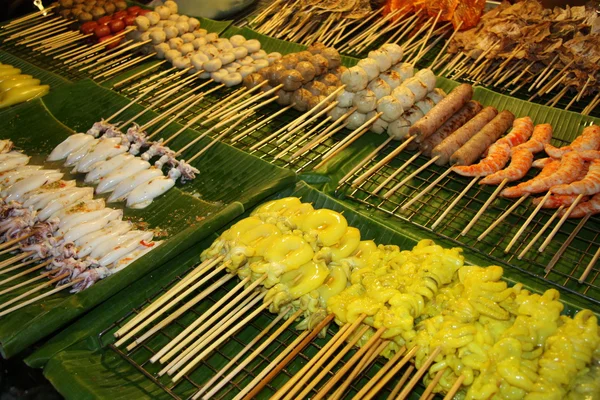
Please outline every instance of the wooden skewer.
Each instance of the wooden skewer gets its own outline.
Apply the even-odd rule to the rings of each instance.
[[[20,247],[20,245],[16,244],[18,245],[13,245],[13,246],[7,249],[0,251],[0,255],[3,255],[14,251],[19,249]]]
[[[173,113],[191,104],[194,105],[198,103],[204,97],[204,93],[197,94],[193,94],[194,91],[198,90],[198,88],[195,88],[183,93],[177,97],[165,104],[166,107],[168,107],[174,103],[176,104],[173,107],[158,115],[149,121],[140,126],[139,130],[144,131],[161,121]]]
[[[72,23],[59,17],[54,19],[46,21],[46,22],[32,27],[24,30],[19,31],[10,36],[5,39],[5,42],[17,39],[26,36],[35,34],[36,32],[61,25],[65,25],[65,22]]]
[[[445,43],[440,51],[435,58],[431,64],[431,68],[433,69],[437,62],[441,54],[443,54],[450,43],[456,34],[460,29],[464,21],[460,21],[458,25],[453,31],[451,35]]]
[[[529,194],[526,194],[520,198],[508,209],[487,228],[477,239],[479,241],[483,240],[486,236],[502,222],[509,215],[524,201],[528,198]]]
[[[402,376],[400,380],[399,380],[390,394],[387,398],[387,400],[394,400],[396,396],[402,388],[403,387],[405,383],[411,375],[415,368],[412,364],[410,364],[407,369]]]
[[[423,165],[414,171],[397,184],[389,191],[383,196],[385,199],[389,199],[395,192],[403,186],[410,180],[421,172],[427,168],[437,160],[438,156],[437,156],[427,161],[424,165]],[[418,156],[422,153],[420,151],[415,154]]]
[[[112,88],[116,88],[121,86],[131,81],[136,79],[141,76],[149,72],[167,62],[167,60],[162,60],[158,62],[124,79],[120,81],[115,83],[112,87]]]
[[[388,145],[393,139],[392,137],[388,137],[386,140],[370,153],[353,168],[342,178],[338,182],[338,187],[344,183],[366,164],[370,161],[374,159],[380,151]],[[372,167],[369,171],[374,168]],[[362,176],[356,179],[358,179],[362,177]],[[354,185],[355,180],[352,185]]]
[[[2,250],[12,246],[17,243],[28,238],[32,235],[32,233],[28,233],[28,234],[15,238],[1,244],[0,245],[0,250]]]
[[[544,225],[537,233],[534,237],[517,257],[520,260],[531,248],[544,233],[551,224],[559,214],[564,208],[565,207],[561,205],[552,215],[549,219]]]
[[[0,273],[4,272],[2,269],[13,264],[14,263],[24,259],[31,256],[35,254],[34,250],[29,252],[27,252],[19,254],[1,262],[0,263]]]
[[[123,90],[128,93],[136,91],[136,89],[146,85],[151,82],[156,80],[159,78],[176,70],[176,67],[172,67],[155,74],[148,78],[134,84],[132,86],[125,89]],[[166,80],[170,79],[170,77],[169,77],[162,78]],[[173,74],[174,75],[176,74],[181,71],[178,71]]]
[[[94,79],[104,78],[109,79],[109,77],[115,74],[133,66],[155,56],[157,53],[154,52],[149,54],[133,58],[128,61],[106,71],[94,76]]]
[[[248,400],[254,399],[259,392],[294,358],[334,319],[335,314],[328,314],[311,332],[305,331],[301,334],[283,351],[248,385],[236,396],[235,400],[243,399]]]
[[[413,358],[419,347],[415,346],[406,353],[401,349],[403,351],[398,351],[393,358],[395,361],[388,360],[384,366],[367,384],[368,385],[359,392],[363,394],[365,400],[375,397],[381,390],[398,372],[402,368]],[[410,372],[406,371],[409,373],[405,373],[396,389],[392,393],[390,397],[399,391],[403,384],[407,380]],[[412,371],[412,366],[407,370]]]
[[[413,204],[426,194],[433,188],[438,185],[441,180],[451,173],[452,170],[453,169],[449,168],[424,189],[415,196],[401,207],[400,209],[403,211],[407,209]]]
[[[25,16],[15,19],[1,26],[0,29],[13,29],[9,27],[15,26],[31,20],[34,19],[46,17],[49,11],[57,7],[58,7],[58,3],[46,7],[42,10],[37,11],[29,14]]]
[[[26,45],[25,47],[30,47],[35,45],[39,46],[33,48],[34,51],[38,51],[45,48],[49,46],[52,47],[55,43],[59,43],[65,40],[67,40],[75,36],[75,37],[79,38],[81,34],[77,31],[72,31],[70,30],[59,34],[50,33],[51,37],[44,39],[38,41],[38,43]]]
[[[0,290],[0,295],[3,295],[19,288],[30,284],[45,278],[51,275],[53,271],[49,271],[41,274],[33,278],[17,284],[5,289],[1,291]]]
[[[579,279],[578,278],[578,283],[582,284],[592,270],[597,261],[600,256],[600,248],[599,246],[597,250],[588,264],[586,268]]]
[[[29,260],[18,264],[8,268],[1,271],[0,270],[0,274],[4,274],[23,267],[31,264],[40,260],[36,258],[33,258]]]
[[[121,48],[117,47],[115,51],[112,52],[108,55],[98,58],[97,57],[103,55],[101,54],[87,58],[81,62],[73,65],[72,64],[70,68],[78,67],[83,64],[89,64],[79,68],[79,71],[85,71],[89,69],[99,65],[116,57],[124,53],[143,46],[151,42],[151,40],[149,39],[145,41],[137,42],[127,45]],[[104,67],[98,67],[90,72],[94,72]]]
[[[276,144],[280,144],[282,143],[294,134],[305,127],[324,114],[325,114],[335,107],[338,103],[337,101],[333,101],[332,103],[328,105],[318,112],[305,120],[302,123],[298,124],[294,127],[288,128],[288,132],[281,136],[276,140]]]
[[[22,299],[27,297],[32,294],[38,292],[46,287],[50,286],[56,282],[57,282],[68,277],[69,273],[68,272],[63,274],[37,286],[16,297],[9,300],[1,304],[0,305],[0,309],[3,309],[12,304]]]
[[[440,9],[428,33],[424,39],[421,47],[415,58],[412,62],[413,67],[420,58],[421,54],[423,53],[426,46],[426,44],[429,40],[440,17],[442,13],[442,9]]]
[[[424,400],[428,399],[430,395],[434,394],[433,390],[440,380],[442,376],[446,370],[446,368],[442,368],[444,369],[439,370],[436,374],[432,380],[427,386],[425,390],[422,394],[420,398],[420,400]]]
[[[205,399],[211,399],[222,387],[228,383],[247,365],[253,360],[269,345],[278,337],[299,317],[304,313],[301,308],[293,314],[254,351],[243,361],[203,397]],[[284,312],[280,313],[268,326],[247,345],[224,367],[209,381],[192,397],[193,400],[197,399],[221,376],[230,368],[245,354],[285,316],[289,309]]]
[[[294,120],[284,128],[289,131],[293,129],[302,123],[308,118],[316,113],[320,115],[324,114],[322,109],[321,111],[320,108],[336,97],[338,93],[345,89],[346,85],[342,85],[338,87],[333,92],[329,94],[318,103],[312,108]]]
[[[67,29],[66,24],[60,24],[62,25],[57,25],[53,27],[51,31],[46,31],[38,32],[30,37],[28,37],[15,43],[16,45],[28,47],[34,46],[45,40],[50,36],[57,36],[63,33],[68,33]]]
[[[381,168],[386,165],[394,158],[404,150],[415,138],[411,136],[406,140],[396,147],[393,151],[364,173],[352,182],[352,187],[355,187],[359,185]],[[385,143],[389,143],[389,139]]]
[[[492,194],[478,211],[461,233],[462,236],[465,236],[475,224],[481,216],[487,209],[489,206],[496,198],[500,192],[508,182],[508,180],[506,177],[497,187]]]
[[[557,252],[553,257],[550,262],[545,268],[545,277],[549,276],[548,275],[559,260],[568,247],[579,232],[583,227],[591,215],[592,214],[586,214],[579,222],[578,224],[569,236],[563,243]]]
[[[151,303],[148,307],[144,309],[114,333],[115,338],[121,337],[158,308],[176,295],[186,286],[203,275],[217,264],[223,260],[224,256],[220,256],[205,260],[170,289],[160,297]]]
[[[446,395],[445,394],[444,400],[452,400],[460,388],[462,384],[465,379],[465,375],[460,375]]]
[[[77,278],[69,283],[61,285],[50,291],[35,297],[31,299],[17,305],[9,309],[0,312],[0,317],[4,316],[13,312],[28,305],[32,304],[36,302],[52,295],[62,290],[72,286],[84,279],[82,278]]]
[[[532,213],[514,236],[503,252],[508,253],[509,251],[531,222],[535,216],[543,206],[552,193],[549,190]]]
[[[434,361],[435,357],[441,352],[441,347],[436,347],[426,360],[424,362],[422,366],[418,369],[416,374],[412,378],[397,397],[396,400],[402,400],[408,397],[410,393],[414,387],[429,368]]]
[[[205,125],[218,118],[222,120],[228,119],[235,114],[241,109],[251,103],[273,94],[280,89],[283,85],[281,84],[267,91],[255,94],[237,104],[232,109],[228,108],[229,106],[234,105],[237,101],[241,100],[244,95],[252,93],[260,89],[267,81],[263,81],[261,84],[249,90],[244,87],[240,88],[239,96],[233,99],[211,115],[211,117],[203,121],[200,125]]]
[[[236,105],[235,107],[229,110],[226,108],[222,114],[218,114],[218,118],[222,120],[229,119],[237,113],[243,108],[250,104],[270,95],[280,89],[283,85],[281,84],[273,88],[268,91],[260,93],[249,98]],[[262,105],[267,104],[274,100],[279,98],[279,96],[275,96],[267,101],[265,101],[258,103]],[[255,109],[260,108],[255,105],[251,109]],[[204,122],[202,124],[203,126],[208,120]]]
[[[370,194],[375,195],[380,191],[393,179],[411,164],[420,154],[421,153],[415,153],[414,155],[410,157],[407,161],[398,168],[387,178],[373,191]]]
[[[431,229],[435,229],[441,222],[450,212],[462,198],[473,186],[479,179],[479,176],[475,177],[471,180],[471,181],[465,188],[453,201],[445,210],[439,218],[432,224]]]
[[[231,336],[244,327],[261,312],[267,308],[271,303],[264,303],[245,318],[240,321],[227,332],[219,336],[217,340],[216,336],[218,331],[216,332],[214,337],[215,341],[211,343],[209,347],[207,348],[182,369],[178,374],[173,377],[173,382],[179,381],[182,377],[190,371],[216,348],[231,337]]]
[[[293,107],[296,104],[291,104],[261,120],[257,123],[251,127],[247,128],[247,129],[231,139],[231,143],[235,143],[250,133],[259,129],[267,123],[283,113]]]
[[[4,285],[5,284],[21,277],[44,267],[50,264],[52,260],[49,260],[42,263],[28,269],[19,273],[9,277],[0,281],[0,285]]]
[[[240,100],[244,96],[254,92],[260,89],[267,81],[263,81],[262,83],[249,90],[245,87],[242,87],[234,91],[228,96],[220,102],[215,105],[213,109],[211,117],[206,119],[200,125],[204,125],[219,117],[224,114],[229,112],[228,107],[233,104]],[[259,95],[249,97],[252,99],[257,96],[259,96],[262,94],[257,94]],[[216,107],[220,106],[220,108]]]
[[[276,160],[282,157],[288,153],[292,149],[296,147],[314,133],[331,120],[330,115],[324,119],[316,125],[306,132],[306,133],[296,140],[290,145],[277,154],[272,160]]]
[[[538,249],[539,252],[543,252],[548,245],[554,237],[560,228],[566,220],[583,197],[583,194],[579,194],[567,210],[551,232],[546,239]]]

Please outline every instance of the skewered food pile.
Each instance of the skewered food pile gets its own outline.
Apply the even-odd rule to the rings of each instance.
[[[98,0],[60,0],[58,3],[59,7],[58,12],[62,17],[72,19],[72,18],[77,19],[81,22],[93,21],[98,20],[103,17],[112,15],[116,12],[126,10],[128,7],[126,1]],[[131,14],[133,15],[134,11],[142,14],[147,12],[138,6],[131,6]]]
[[[40,85],[40,80],[26,74],[21,74],[21,70],[10,65],[0,63],[0,109],[36,98],[41,97],[48,93],[50,85]]]
[[[410,0],[387,0],[385,6],[384,13],[386,14],[401,10],[401,14],[414,13],[419,13],[426,17],[431,17],[435,18],[439,16],[438,21],[451,21],[455,30],[463,30],[472,28],[478,24],[483,13],[486,3],[484,0],[457,0],[441,2],[425,2]]]
[[[92,188],[76,187],[76,182],[61,180],[64,174],[57,170],[29,164],[30,157],[20,152],[10,151],[13,144],[9,141],[2,141],[2,154],[0,154],[1,236],[1,242],[16,245],[8,250],[18,249],[22,252],[11,259],[2,261],[3,273],[20,267],[5,268],[13,262],[20,261],[29,264],[34,261],[45,261],[33,270],[45,267],[50,271],[43,274],[59,285],[70,283],[72,292],[78,292],[123,269],[162,242],[152,242],[153,232],[136,230],[131,222],[123,221],[123,210],[106,208],[104,199],[94,199]],[[9,278],[2,282],[13,280]]]
[[[101,42],[110,40],[116,35],[120,34],[125,30],[127,26],[131,26],[135,25],[135,18],[139,15],[144,15],[151,10],[143,10],[138,6],[132,6],[122,10],[117,11],[113,14],[108,14],[95,20],[84,22],[80,27],[80,32],[87,35],[92,34],[95,41]],[[105,48],[110,49],[119,45],[122,41],[113,41]]]

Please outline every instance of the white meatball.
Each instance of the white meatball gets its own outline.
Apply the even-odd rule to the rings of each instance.
[[[427,114],[435,105],[434,101],[427,97],[426,98],[416,103],[415,102],[415,107],[417,107],[423,114]]]
[[[150,40],[151,40],[151,38],[150,36],[151,32],[147,31],[145,32],[143,32],[140,36],[140,41],[144,42]]]
[[[436,77],[434,73],[429,69],[422,69],[415,74],[415,78],[418,78],[426,87],[428,92],[430,92],[434,90],[436,86]]]
[[[277,52],[273,52],[268,54],[267,59],[269,62],[269,64],[271,64],[277,60],[281,59],[282,57],[281,53]]]
[[[224,38],[220,38],[216,41],[215,45],[217,48],[224,51],[233,49],[234,46],[232,45],[228,39]]]
[[[167,21],[162,20],[158,22],[155,26],[156,27],[160,28],[164,28],[166,25]]]
[[[251,65],[254,63],[254,59],[253,59],[249,56],[247,56],[241,59],[238,59],[238,62],[243,65]]]
[[[243,79],[244,78],[248,75],[249,75],[255,72],[256,70],[253,66],[249,65],[242,65],[238,70],[238,74],[239,72]]]
[[[171,10],[166,6],[162,5],[156,7],[155,10],[159,15],[161,20],[167,20],[171,14]]]
[[[341,80],[342,84],[346,85],[345,90],[352,92],[357,92],[366,88],[368,84],[369,80],[366,71],[362,68],[358,66],[354,66],[343,72],[341,76]]]
[[[338,106],[341,107],[347,108],[352,106],[354,97],[354,93],[350,92],[349,92],[344,89],[337,95]]]
[[[439,103],[445,96],[446,98],[446,93],[441,89],[440,88],[436,88],[427,95],[427,98],[431,99],[435,104]]]
[[[425,98],[428,92],[428,87],[415,76],[406,80],[402,85],[406,87],[414,94],[415,98],[415,103]]]
[[[176,14],[178,11],[178,6],[176,2],[171,0],[168,0],[164,2],[164,6],[168,7],[170,10],[172,14]]]
[[[135,23],[138,31],[143,32],[147,31],[150,27],[151,26],[150,21],[147,17],[143,16],[137,16],[135,19]]]
[[[414,94],[406,86],[402,85],[392,91],[392,96],[396,98],[405,110],[413,106],[416,100]]]
[[[206,40],[203,38],[196,38],[191,42],[195,49],[198,50],[200,47],[205,45],[206,44]]]
[[[376,109],[377,105],[377,99],[374,93],[370,89],[366,89],[355,93],[352,105],[357,108],[357,111],[363,113],[367,113]]]
[[[228,75],[228,72],[224,69],[220,69],[211,73],[211,80],[212,78],[215,82],[222,83],[223,79]]]
[[[194,47],[192,43],[185,43],[179,47],[179,51],[183,54],[186,54],[194,52]]]
[[[179,33],[178,29],[176,27],[172,26],[166,26],[164,29],[165,34],[167,39],[170,39],[178,37]]]
[[[162,25],[165,27],[169,26],[173,26],[174,27],[176,22],[175,21],[167,20],[163,20],[165,21],[161,21]],[[158,27],[158,24],[157,25]]]
[[[347,107],[341,107],[338,105],[328,112],[328,116],[330,116],[332,121],[335,121],[339,119],[345,114],[349,111]]]
[[[232,49],[232,51],[234,54],[237,60],[241,60],[242,59],[248,55],[248,51],[245,47],[241,46],[240,47],[236,47]]]
[[[178,31],[180,36],[188,32],[189,30],[189,25],[187,22],[183,21],[178,21],[175,25]]]
[[[200,27],[200,21],[196,18],[192,18],[194,17],[190,18],[187,21],[190,27],[190,30],[193,31]]]
[[[207,72],[203,72],[198,75],[198,77],[201,79],[207,79],[211,78],[211,73]]]
[[[205,45],[205,46],[199,48],[198,51],[202,51],[210,59],[218,58],[220,54],[220,52],[213,46],[209,45]]]
[[[370,81],[377,78],[381,72],[377,63],[374,59],[369,58],[365,58],[360,60],[357,65],[362,68],[364,69],[368,76],[369,81]]]
[[[171,13],[171,15],[169,17],[169,21],[177,22],[179,19],[179,14],[175,13]]]
[[[403,56],[403,52],[402,47],[397,44],[393,43],[388,43],[381,46],[380,50],[384,52],[391,58],[392,62],[392,64],[396,64],[401,61],[401,60]]]
[[[173,62],[173,66],[179,69],[183,69],[187,68],[191,66],[191,62],[189,57],[185,56],[181,56],[173,59],[172,64]]]
[[[408,110],[404,113],[403,117],[407,119],[410,123],[412,125],[422,118],[423,118],[424,114],[418,107],[414,106]]]
[[[168,43],[171,48],[174,49],[178,49],[181,45],[185,44],[184,43],[183,39],[179,37],[177,37],[169,39]]]
[[[346,119],[347,125],[346,123],[346,128],[349,129],[354,130],[358,128],[366,122],[366,114],[356,111],[355,111]]]
[[[261,45],[259,41],[255,39],[251,39],[246,41],[241,45],[247,48],[249,53],[254,53],[260,50],[261,49]]]
[[[157,24],[161,19],[161,17],[158,12],[156,12],[152,11],[154,12],[149,12],[144,15],[149,20],[151,25],[153,26]]]
[[[401,140],[405,138],[408,134],[411,124],[408,120],[401,116],[400,118],[388,124],[387,131],[388,135],[395,140]]]
[[[173,62],[174,59],[182,56],[181,52],[175,49],[171,49],[165,52],[165,59],[166,59],[171,62]]]
[[[205,61],[203,67],[205,71],[209,72],[213,72],[217,71],[222,68],[222,63],[220,59],[218,57],[207,61]]]
[[[214,33],[207,33],[206,38],[209,43],[216,42],[219,38],[218,34],[213,32]]]
[[[402,80],[403,81],[404,81],[414,76],[414,68],[412,64],[406,63],[400,63],[393,66],[392,70],[397,72],[400,76]]]
[[[137,42],[141,41],[141,38],[142,32],[141,32],[137,30],[132,30],[134,31],[128,32],[125,36],[125,37],[127,40],[131,40],[135,42]]]
[[[368,57],[374,59],[376,62],[378,66],[380,71],[383,72],[387,71],[392,65],[392,60],[390,56],[388,54],[383,51],[379,50],[375,50],[368,53]]]
[[[227,51],[220,54],[219,57],[222,63],[222,65],[226,65],[236,60],[234,53],[230,52],[231,51]]]
[[[385,96],[387,96],[391,94],[392,90],[390,87],[383,79],[377,78],[369,83],[368,88],[370,90],[374,93],[377,99],[379,99]]]
[[[223,79],[222,82],[228,87],[230,87],[238,85],[242,83],[243,78],[241,74],[236,72],[235,72],[227,74]]]
[[[183,14],[178,16],[178,21],[185,22],[187,22],[190,18],[189,16],[185,15],[184,16]]]
[[[238,70],[241,66],[242,65],[236,62],[231,62],[224,68],[230,73],[237,72]]]
[[[258,60],[254,60],[252,64],[256,69],[257,71],[264,68],[268,67],[269,65],[268,61],[265,59],[260,59]]]
[[[396,71],[390,70],[380,74],[379,78],[383,79],[390,87],[392,91],[402,83],[402,80],[400,76]]]
[[[182,35],[181,34],[181,39],[186,43],[190,43],[194,41],[197,38],[193,35],[194,34],[189,32]]]
[[[206,29],[197,29],[192,32],[195,36],[196,38],[205,37],[207,36],[207,32]],[[206,41],[206,38],[205,39]]]
[[[250,54],[251,57],[256,60],[259,59],[267,59],[267,54],[264,50],[260,50],[256,52]]]
[[[404,113],[404,109],[398,100],[393,96],[389,95],[382,98],[378,100],[377,105],[377,111],[383,113],[380,118],[388,122],[391,122],[399,118]]]
[[[164,43],[166,39],[166,35],[164,31],[162,30],[157,30],[150,33],[150,39],[152,40],[152,44],[154,45],[158,45]]]
[[[156,54],[157,52],[157,56],[159,59],[163,59],[165,58],[165,54],[169,49],[170,51],[170,47],[166,42],[165,44],[164,42],[159,44],[154,47]]]
[[[375,133],[380,134],[384,132],[388,129],[388,122],[384,120],[381,118],[379,118],[371,125],[370,130]]]
[[[243,45],[244,42],[246,42],[246,40],[244,36],[240,35],[233,35],[229,40],[234,47],[238,47]]]
[[[203,65],[205,61],[208,61],[208,59],[204,54],[200,53],[196,53],[196,54],[192,56],[190,60],[192,64],[197,71],[204,70]]]

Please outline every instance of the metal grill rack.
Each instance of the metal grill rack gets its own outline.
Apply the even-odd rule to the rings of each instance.
[[[534,208],[527,199],[481,241],[477,239],[494,221],[514,204],[515,200],[496,198],[465,237],[460,234],[497,187],[475,184],[434,230],[430,227],[446,210],[450,204],[465,188],[471,179],[451,173],[429,192],[403,211],[399,209],[442,174],[447,169],[432,165],[411,179],[388,199],[384,198],[385,193],[426,162],[427,158],[419,157],[408,167],[392,179],[375,196],[371,193],[414,154],[406,150],[355,188],[351,183],[392,151],[396,147],[388,145],[375,159],[371,160],[339,186],[336,194],[346,197],[367,207],[367,212],[374,212],[382,217],[390,216],[410,222],[439,236],[450,240],[461,246],[469,247],[501,264],[544,279],[548,283],[600,304],[600,263],[594,266],[584,282],[578,283],[580,277],[592,259],[600,243],[600,221],[597,216],[586,220],[568,219],[542,254],[537,249],[558,221],[554,221],[532,248],[521,259],[517,257],[541,229],[555,210],[541,210],[508,253],[503,252],[513,236],[530,215]],[[558,253],[560,257],[549,273],[543,271]],[[572,241],[564,248],[560,248],[570,237]],[[565,143],[555,140],[559,146]],[[575,230],[579,231],[571,237]]]
[[[131,351],[113,346],[114,338],[113,333],[178,282],[192,269],[187,271],[163,287],[151,298],[146,299],[143,303],[100,333],[98,339],[101,346],[109,348],[150,379],[172,397],[176,399],[188,399],[225,365],[263,329],[274,319],[274,315],[264,311],[211,354],[189,374],[185,375],[178,383],[174,384],[168,376],[158,377],[157,372],[162,368],[160,364],[153,364],[148,361],[157,352],[158,348],[181,332],[237,283],[237,278],[215,291],[198,305],[158,332],[144,344]],[[288,327],[283,333],[249,364],[227,385],[220,390],[214,398],[221,399],[232,398],[260,373],[274,358],[298,336],[298,331]],[[337,331],[337,326],[329,326],[325,339],[315,339],[260,392],[260,398],[268,398],[307,363]],[[356,378],[346,392],[345,398],[351,398],[384,364],[386,360],[380,357]],[[379,398],[387,398],[394,386],[406,370],[407,366],[398,373],[398,378],[389,382],[379,394]],[[326,382],[355,353],[356,348],[348,353],[321,382]],[[148,326],[131,339],[133,340],[144,334],[152,326]],[[192,292],[182,303],[196,296],[199,292]],[[243,361],[245,357],[241,357],[232,369]],[[275,331],[281,325],[280,321],[271,331]],[[422,392],[422,387],[416,387],[414,392]],[[217,280],[213,279],[205,284],[208,286]],[[317,394],[314,388],[310,395]],[[260,346],[262,340],[252,348]]]

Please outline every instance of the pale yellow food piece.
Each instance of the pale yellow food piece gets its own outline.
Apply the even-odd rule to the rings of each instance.
[[[7,91],[0,94],[0,108],[6,107],[26,101],[32,100],[32,99],[43,96],[48,93],[49,89],[49,85],[43,85],[39,86],[31,86],[17,87]]]

